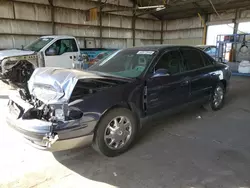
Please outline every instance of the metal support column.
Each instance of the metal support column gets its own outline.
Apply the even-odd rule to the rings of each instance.
[[[237,23],[237,19],[240,18],[240,11],[241,10],[237,9],[235,11],[235,19],[233,21],[234,25],[234,29],[233,32],[234,36],[235,36],[238,32],[239,23]],[[232,61],[235,62],[236,60],[236,53],[237,49],[235,48],[237,48],[237,44],[232,44]],[[235,43],[236,41],[236,37],[235,37],[234,38]]]
[[[207,24],[208,18],[208,14],[205,14],[204,16],[204,20],[203,33],[203,37],[202,44],[205,45],[206,44],[207,36],[207,31],[208,29]]]
[[[161,20],[161,44],[165,43],[164,42],[164,37],[163,39],[164,33],[164,20]]]
[[[135,34],[136,20],[136,12],[135,7],[136,9],[136,4],[134,0],[133,5],[133,10],[132,25],[132,36],[133,40],[132,38],[133,42],[133,46],[137,45],[135,43]]]
[[[51,8],[51,18],[52,30],[52,34],[55,35],[56,34],[55,27],[55,13],[54,15],[55,12],[54,7],[53,0],[48,0]]]
[[[237,34],[238,30],[239,23],[237,23],[237,19],[240,17],[240,13],[239,9],[236,9],[235,12],[235,18],[233,22],[234,22],[234,29],[233,34]]]
[[[100,41],[100,48],[102,48],[103,44],[103,33],[102,18],[102,8],[103,10],[102,2],[103,1],[99,0],[99,33],[100,31],[99,35],[100,39],[99,37]]]
[[[15,2],[13,0],[12,3],[13,15],[14,19],[16,19],[15,6]]]

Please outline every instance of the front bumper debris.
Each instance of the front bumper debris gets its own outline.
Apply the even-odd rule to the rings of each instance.
[[[65,140],[64,130],[56,130],[57,124],[43,120],[35,119],[23,119],[24,114],[29,110],[35,107],[30,104],[19,97],[17,93],[16,93],[9,96],[10,100],[9,101],[9,111],[7,114],[6,120],[7,124],[17,132],[30,144],[34,147],[38,149],[51,151],[55,151],[66,150],[87,145],[89,145],[92,141],[93,135],[87,132],[79,137],[76,138],[68,137]],[[61,126],[67,127],[67,123],[65,123]],[[60,133],[63,136],[60,139]]]

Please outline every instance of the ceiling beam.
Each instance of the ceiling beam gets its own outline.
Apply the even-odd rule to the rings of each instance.
[[[195,2],[191,3],[193,4],[195,8],[197,8],[198,11],[199,9],[199,13],[204,14],[208,13],[203,9],[199,6],[201,5],[197,5],[199,4]]]
[[[162,19],[166,20],[171,19],[175,19],[191,17],[197,15],[197,13],[201,10],[196,7],[197,8],[193,8],[195,6],[192,4],[193,5],[192,8],[191,8],[186,8],[191,6],[186,5],[185,8],[185,12],[183,8],[183,7],[178,10],[178,9],[174,7],[173,8],[175,8],[174,12],[173,9],[171,8],[154,13],[154,15]],[[245,1],[234,2],[226,4],[221,3],[217,4],[214,4],[214,5],[216,9],[219,13],[226,11],[230,9],[244,8],[250,6],[250,1],[248,0],[243,0]],[[202,10],[207,13],[215,13],[211,5],[210,6],[202,7]]]
[[[221,3],[219,4],[214,4],[215,7],[218,12],[225,11],[230,10],[228,9],[232,9],[245,8],[246,6],[250,6],[250,1],[248,0],[244,0],[242,1],[233,2],[226,4]],[[204,8],[204,10],[210,13],[214,13],[214,11],[211,5],[209,6],[211,7],[208,7]]]

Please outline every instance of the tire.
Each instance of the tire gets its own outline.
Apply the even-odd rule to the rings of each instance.
[[[214,89],[210,98],[209,102],[203,106],[206,110],[212,111],[216,111],[221,109],[224,105],[225,95],[225,88],[223,84],[224,83],[219,82]],[[217,100],[216,98],[217,96]]]
[[[93,148],[98,152],[106,156],[110,157],[114,157],[119,155],[123,153],[129,149],[131,147],[135,140],[137,134],[138,128],[136,119],[133,113],[129,110],[125,108],[116,108],[111,110],[105,114],[103,118],[101,119],[95,132],[93,143]],[[114,125],[116,124],[117,126]]]

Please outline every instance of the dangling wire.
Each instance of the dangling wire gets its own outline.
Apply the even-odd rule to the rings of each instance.
[[[208,0],[212,7],[215,12],[220,19],[222,20],[222,18],[216,9],[212,1],[210,0]],[[226,24],[227,26],[234,29],[234,27],[233,27],[228,24]],[[244,34],[246,32],[243,32],[238,29],[238,31]]]

